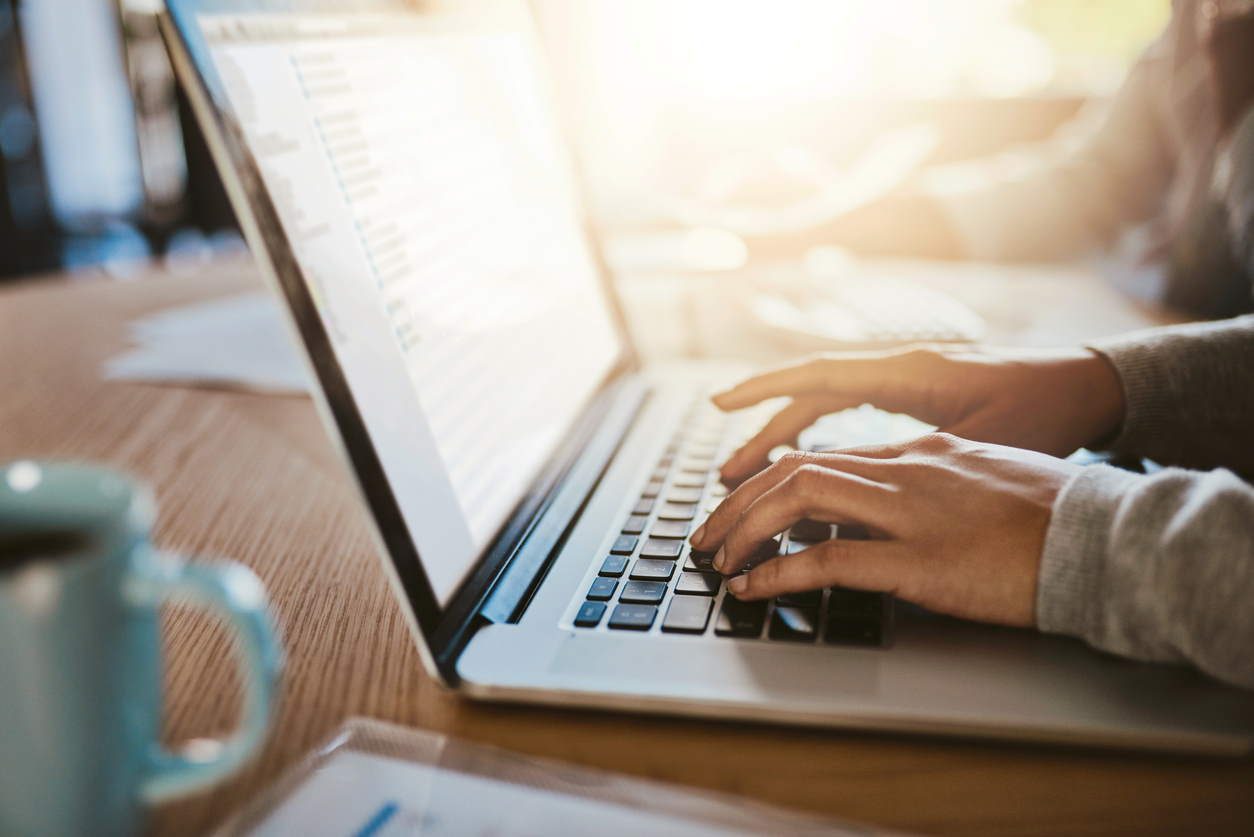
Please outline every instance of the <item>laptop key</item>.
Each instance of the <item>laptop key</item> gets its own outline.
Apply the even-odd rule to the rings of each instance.
[[[845,540],[870,540],[870,535],[865,526],[854,524],[841,524],[837,526],[836,537]]]
[[[671,601],[662,625],[662,631],[676,633],[689,633],[698,634],[704,632],[709,620],[709,616],[713,602],[708,598],[685,597],[676,597]]]
[[[784,594],[776,598],[778,604],[786,606],[793,606],[817,609],[821,605],[822,595],[822,590],[812,590]]]
[[[877,619],[851,619],[838,617],[828,619],[824,636],[826,643],[865,646],[879,646],[884,644],[884,623]]]
[[[609,621],[609,627],[615,629],[638,630],[648,630],[652,625],[657,615],[657,607],[651,605],[631,604],[619,604],[614,608]]]
[[[668,588],[666,582],[654,581],[627,581],[618,600],[623,603],[648,604],[659,604],[665,596]]]
[[[656,559],[640,558],[635,563],[631,571],[630,578],[634,580],[659,581],[668,581],[674,573],[675,565],[672,561]]]
[[[676,520],[691,521],[696,515],[698,510],[696,504],[663,503],[659,512],[659,518],[666,520]]]
[[[692,550],[687,557],[684,566],[685,570],[709,571],[713,569],[712,561],[716,553],[712,551],[704,551]]]
[[[780,541],[777,539],[770,539],[760,543],[748,557],[744,569],[750,569],[768,560],[778,556],[780,549]]]
[[[685,521],[669,520],[659,520],[653,526],[649,533],[650,538],[679,539],[683,539],[687,537],[691,527],[689,522]]]
[[[832,538],[832,528],[830,524],[807,518],[797,522],[790,529],[790,536],[792,540],[813,543],[823,542]]]
[[[636,504],[632,511],[632,515],[647,515],[651,513],[655,502],[652,498],[642,497]]]
[[[578,627],[594,627],[599,624],[606,610],[607,606],[603,602],[593,601],[587,601],[582,604],[577,613],[574,620],[574,624]]]
[[[721,586],[721,576],[715,573],[687,572],[682,573],[675,589],[676,594],[680,594],[712,597],[717,594]]]
[[[672,484],[676,487],[703,488],[707,481],[707,475],[686,472],[682,472],[675,477]]]
[[[586,598],[594,601],[605,601],[611,599],[618,586],[618,582],[614,578],[606,577],[598,577],[592,583],[587,593]]]
[[[646,558],[661,558],[675,561],[679,556],[683,548],[683,541],[671,539],[661,539],[649,538],[641,549],[640,556]]]
[[[622,529],[623,534],[638,535],[642,533],[648,522],[648,517],[645,515],[632,515],[627,520]]]
[[[616,540],[610,550],[611,554],[620,555],[630,555],[635,549],[638,544],[638,537],[630,535],[620,535]]]
[[[829,596],[828,607],[829,616],[850,619],[879,620],[884,616],[886,594],[875,592],[833,587]]]
[[[815,609],[786,606],[777,606],[772,616],[769,637],[774,640],[813,642],[817,635],[818,613]]]
[[[680,503],[699,503],[703,491],[699,488],[687,487],[674,487],[668,493],[666,498],[669,502]]]
[[[626,568],[629,560],[627,556],[623,556],[611,555],[605,559],[599,571],[599,576],[617,577],[622,575]]]
[[[656,498],[661,492],[664,486],[662,481],[653,481],[648,483],[642,493],[641,497],[652,498]]]
[[[766,602],[762,601],[743,602],[730,596],[725,596],[716,622],[715,631],[718,636],[756,638],[761,634],[766,612]]]

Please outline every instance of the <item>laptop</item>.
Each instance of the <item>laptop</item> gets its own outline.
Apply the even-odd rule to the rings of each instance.
[[[380,557],[430,676],[468,698],[790,724],[1225,754],[1247,753],[1254,738],[1254,699],[1183,668],[1144,665],[1097,654],[1078,641],[945,619],[872,592],[831,588],[754,605],[731,600],[705,554],[691,552],[685,537],[723,496],[716,467],[762,420],[762,415],[722,415],[703,396],[735,370],[713,364],[640,365],[581,208],[576,172],[562,142],[527,6],[511,0],[414,5],[393,1],[169,0],[162,30],[253,252],[283,302],[316,382],[315,402],[355,477],[377,532]],[[760,561],[818,539],[859,536],[859,531],[809,523],[767,544]]]

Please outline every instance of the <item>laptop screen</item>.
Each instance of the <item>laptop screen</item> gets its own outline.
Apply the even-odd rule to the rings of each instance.
[[[618,332],[583,230],[571,172],[540,82],[542,77],[530,39],[518,31],[440,27],[415,14],[383,22],[358,15],[200,15],[209,56],[298,263],[437,599],[444,606],[526,493],[581,411],[621,356]]]

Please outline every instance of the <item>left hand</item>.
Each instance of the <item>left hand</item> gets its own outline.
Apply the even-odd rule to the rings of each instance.
[[[872,540],[831,540],[791,555],[773,558],[728,582],[728,590],[740,599],[760,599],[833,585],[888,592],[932,610],[964,618],[1018,626],[1034,626],[1038,569],[1054,499],[1081,466],[1046,455],[997,445],[970,442],[938,432],[903,444],[826,453],[791,453],[742,484],[724,500],[692,538],[694,548],[719,551],[714,566],[727,576],[737,574],[758,545],[806,517],[830,523],[859,523],[870,529]]]

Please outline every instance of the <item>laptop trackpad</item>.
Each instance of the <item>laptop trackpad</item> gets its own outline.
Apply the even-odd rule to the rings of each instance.
[[[879,690],[880,650],[840,649],[824,646],[804,646],[767,642],[742,642],[714,639],[619,637],[610,633],[591,637],[570,635],[557,648],[548,671],[562,679],[576,677],[584,688],[617,690],[641,688],[656,692],[660,681],[696,695],[704,693],[716,698],[769,696],[773,699],[792,697],[802,701],[819,699],[826,704],[843,696],[860,699],[875,696]]]

